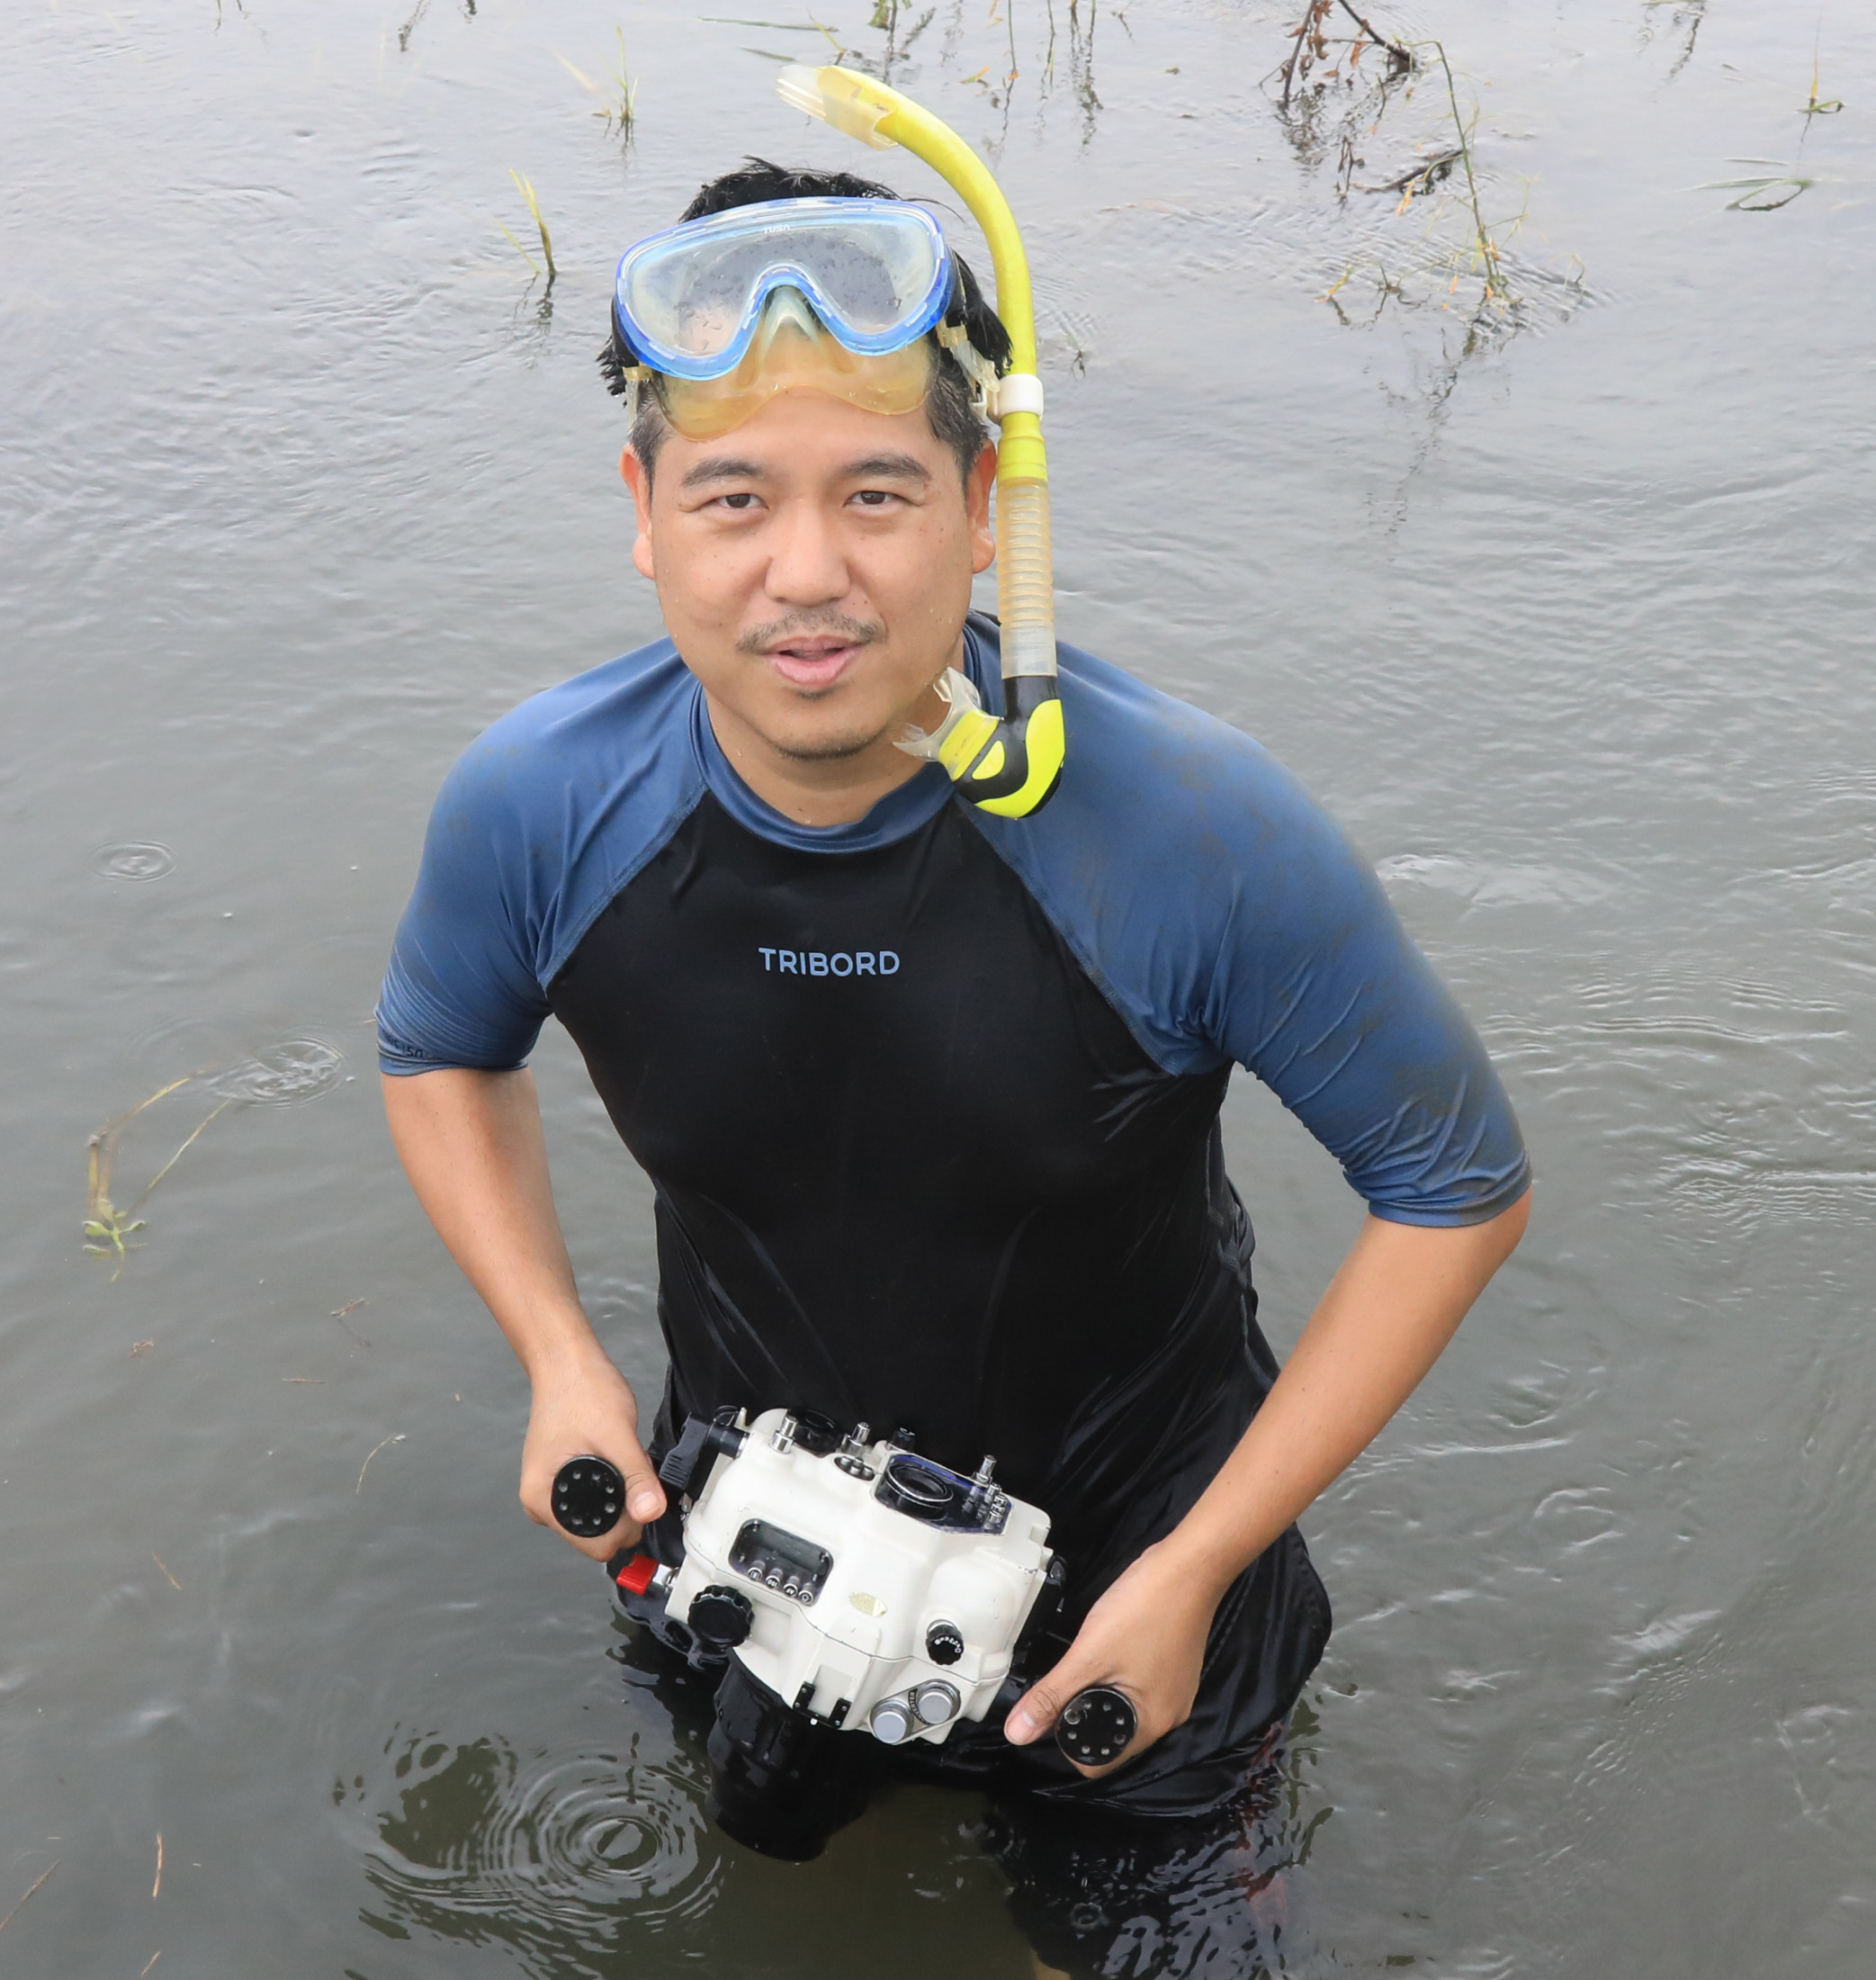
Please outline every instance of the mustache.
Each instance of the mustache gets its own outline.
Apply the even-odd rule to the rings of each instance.
[[[880,622],[866,622],[833,610],[796,613],[750,629],[736,639],[737,652],[758,657],[794,637],[815,634],[833,634],[853,645],[866,645],[884,637],[885,629]]]

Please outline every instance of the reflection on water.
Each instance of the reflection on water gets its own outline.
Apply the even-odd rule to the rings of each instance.
[[[415,1928],[468,1943],[502,1942],[522,1956],[533,1970],[561,1975],[618,1974],[629,1938],[662,1932],[706,1912],[716,1895],[717,1855],[703,1847],[705,1773],[681,1755],[655,1764],[638,1759],[636,1741],[620,1750],[523,1757],[498,1736],[453,1744],[435,1735],[399,1733],[386,1746],[392,1799],[376,1816],[377,1846],[369,1853],[365,1872],[383,1904],[364,1919],[388,1936],[404,1938]],[[373,1788],[336,1783],[334,1803],[367,1798]]]

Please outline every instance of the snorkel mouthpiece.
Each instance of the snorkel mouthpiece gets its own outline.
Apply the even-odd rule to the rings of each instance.
[[[949,713],[932,734],[910,728],[899,746],[940,764],[966,798],[995,814],[1019,818],[1040,809],[1060,780],[1065,738],[1057,683],[1049,504],[1031,287],[1018,228],[995,178],[963,139],[931,113],[872,76],[830,65],[786,67],[776,81],[783,100],[875,149],[901,145],[937,170],[965,202],[990,246],[995,275],[997,311],[1011,340],[1011,371],[990,382],[987,409],[1000,425],[997,482],[997,555],[1005,713],[1000,721],[983,708],[975,688],[954,669],[938,686]]]

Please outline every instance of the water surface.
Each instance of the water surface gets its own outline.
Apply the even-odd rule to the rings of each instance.
[[[1346,821],[1502,1059],[1542,1178],[1534,1235],[1404,1418],[1306,1520],[1340,1618],[1289,1761],[1293,1902],[1323,1972],[1840,1978],[1862,1968],[1875,1888],[1876,1356],[1868,1319],[1876,1116],[1870,1038],[1876,829],[1868,567],[1875,22],[1840,0],[1814,15],[1765,0],[1420,0],[1369,17],[1447,55],[1512,307],[1484,306],[1460,171],[1414,190],[1456,129],[1434,58],[1384,95],[1331,50],[1282,112],[1291,11],[1247,0],[943,0],[930,10],[842,0],[819,19],[986,148],[1028,233],[1043,320],[1064,634],[1259,734]],[[569,0],[18,1],[0,22],[5,878],[0,1440],[0,1915],[55,1866],[3,1930],[9,1974],[422,1976],[1028,1973],[969,1797],[905,1793],[803,1870],[754,1860],[708,1832],[686,1705],[628,1660],[590,1570],[516,1508],[524,1382],[403,1189],[376,1109],[369,1011],[432,795],[455,752],[518,698],[652,636],[655,605],[629,565],[618,415],[592,371],[613,257],[743,152],[855,163],[768,94],[776,55],[821,58],[829,39],[785,8],[758,26]],[[649,1195],[557,1035],[538,1056],[569,1238],[595,1319],[635,1381],[659,1379]],[[1241,1082],[1226,1109],[1233,1168],[1258,1222],[1267,1324],[1287,1344],[1360,1219],[1337,1174],[1266,1096]],[[113,1124],[107,1189],[126,1250],[85,1255],[88,1138]],[[503,232],[534,247],[511,166],[536,187],[560,270],[550,292]],[[618,26],[636,94],[630,137],[604,114]]]

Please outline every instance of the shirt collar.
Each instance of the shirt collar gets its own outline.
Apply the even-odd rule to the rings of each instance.
[[[860,819],[833,826],[812,827],[785,816],[753,792],[730,763],[712,729],[700,684],[693,694],[692,736],[705,783],[719,803],[739,824],[763,839],[801,850],[826,853],[860,852],[892,844],[919,830],[950,801],[951,785],[942,768],[934,763],[924,764],[914,776],[883,796]],[[991,641],[995,629],[986,623],[981,631],[974,617],[965,627],[965,670],[988,702],[994,702],[989,676],[994,670]]]

